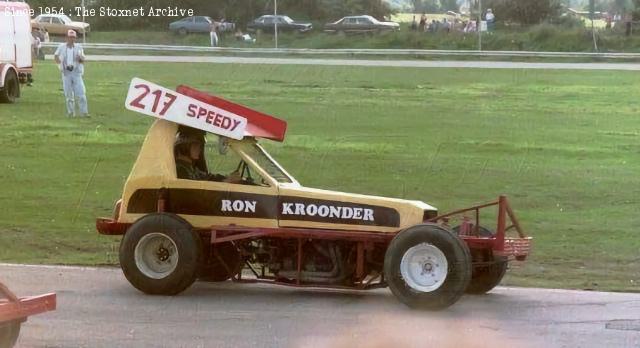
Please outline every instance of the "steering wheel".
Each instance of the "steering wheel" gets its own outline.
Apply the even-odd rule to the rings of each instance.
[[[237,184],[247,184],[254,185],[254,180],[251,174],[250,169],[248,165],[245,161],[241,160],[236,168],[233,172],[229,174],[225,182]]]

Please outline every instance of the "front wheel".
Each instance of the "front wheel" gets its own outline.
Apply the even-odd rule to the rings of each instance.
[[[0,348],[12,348],[16,343],[20,332],[21,322],[17,320],[4,323],[0,323]]]
[[[144,293],[158,295],[175,295],[185,290],[195,281],[201,260],[202,248],[200,238],[187,222],[179,217],[171,214],[158,213],[145,216],[134,223],[125,234],[120,245],[120,262],[124,275],[133,286]]]
[[[400,301],[412,308],[437,310],[446,308],[455,303],[464,293],[469,283],[471,276],[471,257],[468,249],[462,240],[453,233],[439,226],[430,224],[424,224],[409,228],[401,232],[392,240],[385,254],[384,271],[391,291]]]

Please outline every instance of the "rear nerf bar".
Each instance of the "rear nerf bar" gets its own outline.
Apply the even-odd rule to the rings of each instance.
[[[0,323],[10,322],[16,320],[25,321],[27,317],[33,315],[55,310],[56,308],[56,295],[53,293],[37,296],[19,298],[4,285],[5,284],[0,283]]]
[[[526,236],[513,211],[511,208],[505,195],[502,195],[495,201],[451,212],[426,220],[426,222],[440,223],[447,226],[451,217],[458,217],[462,216],[462,221],[459,232],[460,237],[472,248],[491,248],[494,254],[522,261],[529,255],[532,247],[532,238]],[[480,210],[496,206],[498,207],[497,225],[495,235],[491,237],[480,236]],[[516,229],[518,237],[507,237],[506,232],[512,229]],[[472,220],[466,214],[470,212],[475,213]],[[507,226],[507,218],[511,225]]]

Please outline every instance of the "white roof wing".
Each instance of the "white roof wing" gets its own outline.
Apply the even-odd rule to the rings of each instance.
[[[247,126],[247,119],[229,111],[203,102],[139,78],[133,78],[131,82],[125,103],[125,107],[129,110],[205,131],[211,133],[239,140],[244,137]]]

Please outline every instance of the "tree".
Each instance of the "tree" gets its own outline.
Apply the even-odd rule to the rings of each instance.
[[[496,16],[497,20],[528,25],[537,24],[547,19],[551,19],[558,16],[560,11],[560,1],[556,0],[489,0],[483,3],[483,8],[492,8]]]

